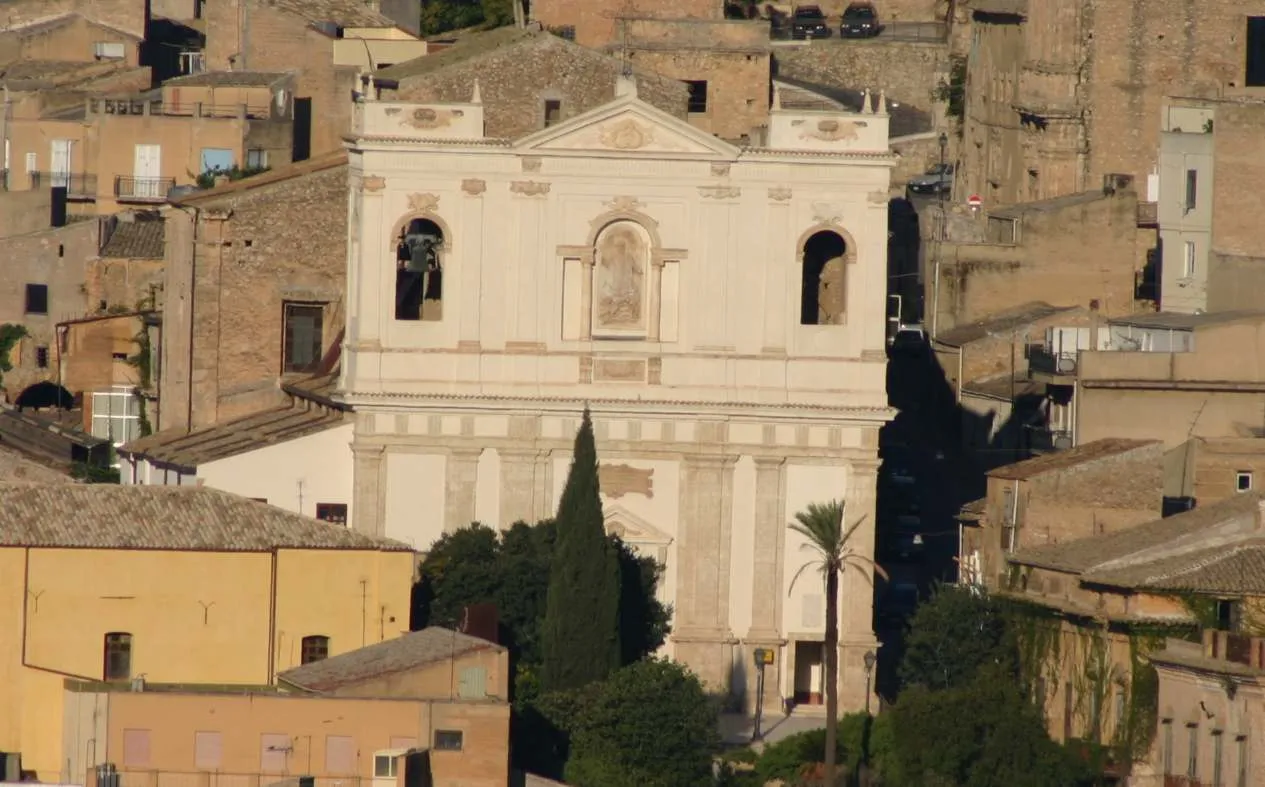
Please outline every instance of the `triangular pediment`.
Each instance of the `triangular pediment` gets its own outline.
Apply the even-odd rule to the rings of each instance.
[[[608,534],[617,535],[624,542],[631,545],[643,545],[666,546],[672,542],[673,538],[641,517],[619,506],[607,504],[604,508],[605,526]]]
[[[576,117],[518,140],[513,147],[520,152],[544,152],[680,158],[732,159],[737,157],[739,149],[690,125],[632,96],[625,96]]]

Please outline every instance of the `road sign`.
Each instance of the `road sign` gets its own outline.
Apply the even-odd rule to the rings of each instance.
[[[968,201],[968,205],[972,207],[980,207],[982,204],[982,199],[978,194],[974,194],[969,197]]]
[[[762,665],[770,665],[774,663],[775,659],[775,651],[771,649],[757,648],[754,652],[754,661],[757,666]]]

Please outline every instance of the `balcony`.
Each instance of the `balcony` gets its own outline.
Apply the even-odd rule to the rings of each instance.
[[[119,176],[115,178],[114,195],[119,202],[165,202],[169,191],[175,184],[175,179],[168,177],[141,177]]]
[[[132,98],[106,99],[90,98],[86,100],[87,116],[103,115],[124,116],[155,116],[232,119],[269,119],[281,116],[273,112],[270,104],[255,105],[245,104],[211,104],[198,102],[184,103],[145,98]]]
[[[1028,364],[1031,372],[1058,377],[1075,377],[1077,373],[1078,359],[1078,353],[1074,351],[1058,351],[1052,350],[1042,345],[1029,345],[1028,350]]]
[[[48,188],[63,187],[67,188],[67,198],[73,200],[90,200],[95,199],[97,192],[97,176],[93,174],[78,174],[54,172],[31,172],[29,174],[32,188],[50,187]]]

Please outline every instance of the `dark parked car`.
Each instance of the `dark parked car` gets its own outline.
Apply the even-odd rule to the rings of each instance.
[[[907,189],[914,194],[933,194],[948,193],[952,190],[954,171],[954,164],[937,164],[922,175],[913,178],[908,182]]]
[[[829,38],[832,33],[826,22],[826,17],[818,5],[804,5],[796,8],[792,18],[791,36],[797,40]]]
[[[866,3],[853,3],[846,8],[843,14],[840,30],[841,37],[852,38],[866,38],[876,36],[880,33],[881,27],[877,13],[873,5]]]

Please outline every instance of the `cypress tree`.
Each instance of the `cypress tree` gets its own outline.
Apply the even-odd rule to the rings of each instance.
[[[620,642],[618,625],[620,586],[618,557],[605,532],[598,476],[598,464],[590,414],[586,407],[575,441],[573,460],[556,516],[556,537],[542,631],[543,688],[549,691],[576,689],[605,678],[619,665]]]

